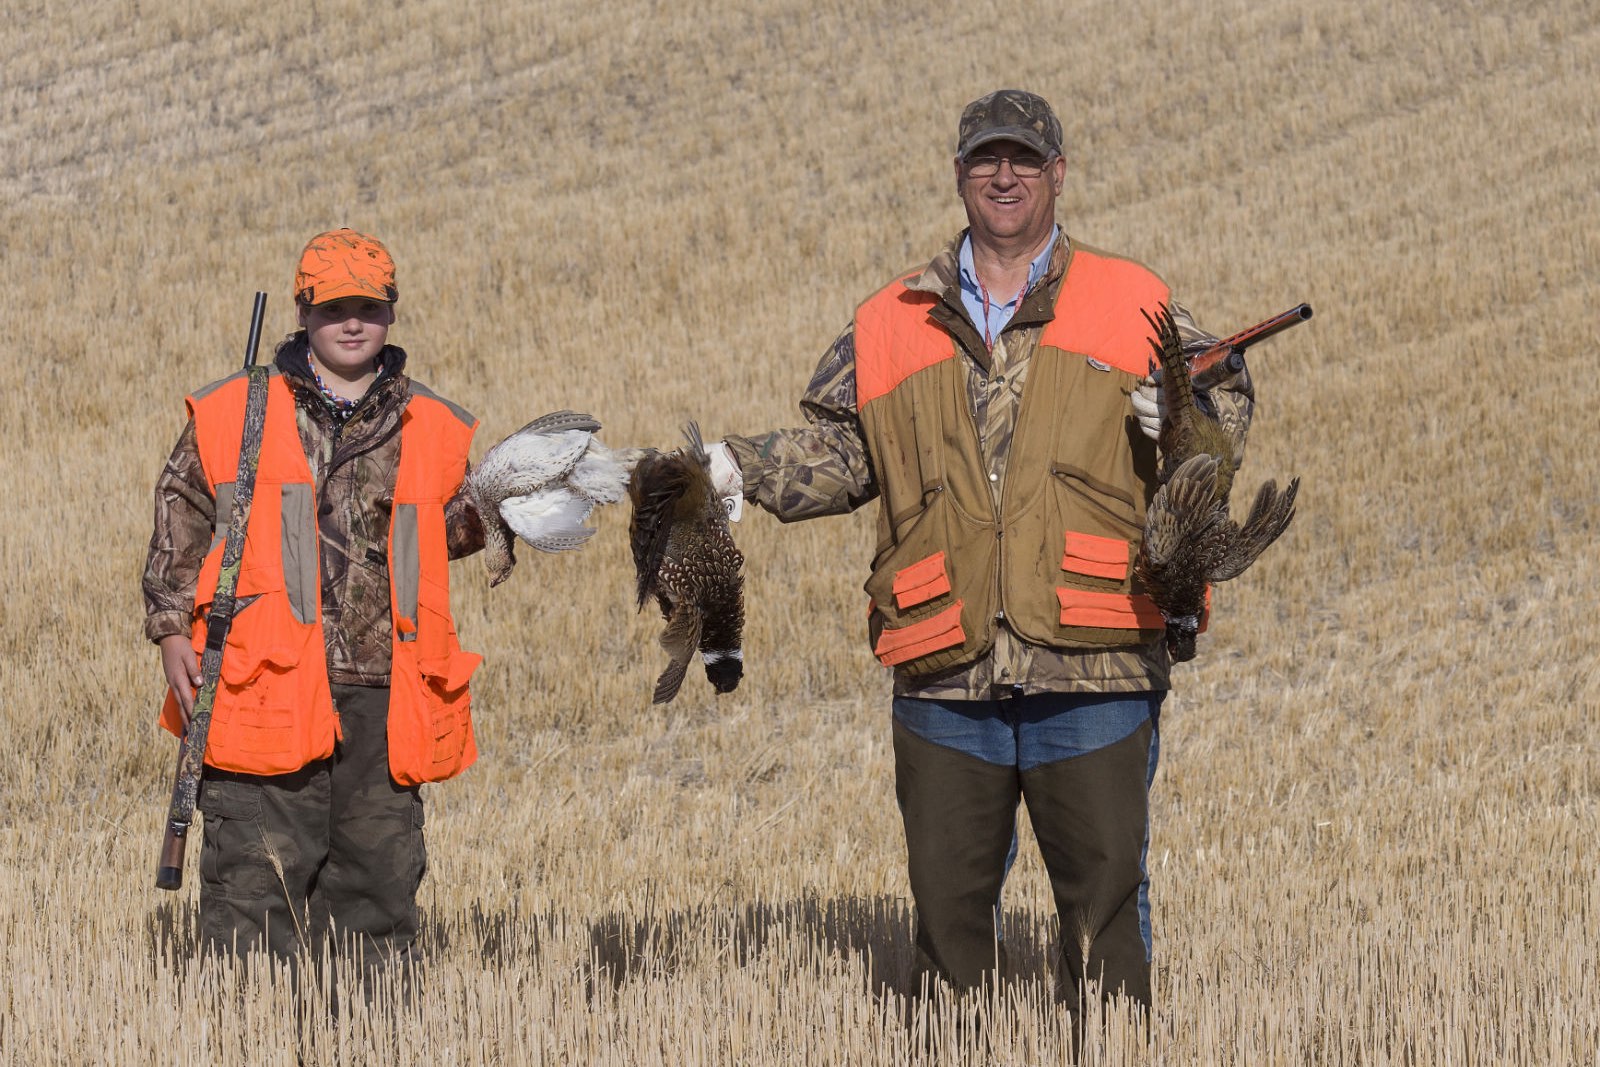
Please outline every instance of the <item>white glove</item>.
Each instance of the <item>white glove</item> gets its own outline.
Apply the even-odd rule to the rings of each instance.
[[[737,522],[741,519],[744,499],[744,481],[740,466],[726,442],[719,441],[706,446],[713,489],[720,496],[730,522]]]
[[[1141,431],[1152,441],[1158,441],[1161,423],[1165,413],[1165,402],[1159,384],[1153,376],[1147,376],[1131,395],[1131,402]]]

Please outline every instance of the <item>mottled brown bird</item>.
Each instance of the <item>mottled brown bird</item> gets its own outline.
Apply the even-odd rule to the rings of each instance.
[[[1160,484],[1148,510],[1143,539],[1135,564],[1135,574],[1166,620],[1166,642],[1174,663],[1192,659],[1208,584],[1237,577],[1286,529],[1293,517],[1299,478],[1293,478],[1281,493],[1272,479],[1261,485],[1243,527],[1234,524],[1228,512],[1229,495],[1242,452],[1242,434],[1225,426],[1197,402],[1177,330],[1168,308],[1163,306],[1156,318],[1148,318],[1157,336],[1150,342],[1159,363],[1165,406],[1157,442],[1161,453]]]
[[[678,692],[693,654],[699,650],[711,685],[720,694],[736,688],[742,676],[742,555],[730,535],[727,515],[710,478],[709,461],[697,424],[690,422],[685,429],[688,449],[648,454],[635,467],[628,491],[633,507],[630,537],[637,578],[639,609],[654,596],[668,624],[659,640],[671,659],[655,686],[652,703],[668,703]]]

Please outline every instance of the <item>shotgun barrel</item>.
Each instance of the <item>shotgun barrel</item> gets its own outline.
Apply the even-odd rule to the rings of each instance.
[[[1214,346],[1189,360],[1191,380],[1209,371],[1215,376],[1236,373],[1244,368],[1244,351],[1252,345],[1276,335],[1312,317],[1313,309],[1309,303],[1301,303],[1295,307],[1217,342]]]

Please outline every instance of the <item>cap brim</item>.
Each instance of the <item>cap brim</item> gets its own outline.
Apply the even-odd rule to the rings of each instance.
[[[388,303],[396,303],[399,294],[392,286],[381,290],[373,286],[350,280],[342,280],[311,287],[296,294],[297,300],[307,306],[318,306],[343,299],[354,297]],[[306,294],[309,290],[311,299],[306,299]]]
[[[1059,150],[1050,144],[1035,130],[1025,127],[1008,127],[997,129],[987,130],[975,136],[958,151],[958,159],[965,160],[980,147],[1002,141],[1010,141],[1022,144],[1047,157],[1057,154]]]

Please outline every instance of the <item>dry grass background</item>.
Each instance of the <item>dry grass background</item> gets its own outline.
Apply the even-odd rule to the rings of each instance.
[[[672,445],[686,417],[715,434],[785,425],[814,362],[863,296],[960,227],[948,161],[960,106],[1004,83],[1044,92],[1061,110],[1071,148],[1063,220],[1075,235],[1149,260],[1218,333],[1310,299],[1315,320],[1258,352],[1259,417],[1244,480],[1303,475],[1301,517],[1261,565],[1218,595],[1218,620],[1167,705],[1152,850],[1160,1000],[1149,1048],[1117,1023],[1084,1056],[1093,1063],[1581,1064],[1600,1050],[1600,806],[1592,598],[1600,464],[1591,440],[1600,248],[1600,10],[1587,0],[1541,3],[1082,0],[1079,4],[772,0],[758,5],[393,3],[88,0],[67,16],[38,0],[19,0],[0,27],[0,259],[4,265],[0,681],[10,758],[0,782],[0,1063],[314,1062],[668,1064],[1062,1062],[1070,1055],[1046,989],[1052,915],[1043,871],[1027,847],[1006,893],[1008,935],[1023,975],[998,997],[918,1006],[905,996],[911,922],[887,746],[887,687],[858,632],[868,515],[785,528],[759,514],[737,529],[749,559],[748,681],[721,701],[694,680],[669,709],[649,708],[658,623],[632,611],[621,511],[576,558],[525,556],[511,583],[490,593],[476,560],[455,573],[466,642],[489,655],[476,686],[483,760],[461,780],[429,791],[431,871],[423,891],[432,955],[421,995],[331,1004],[318,977],[201,966],[192,961],[193,883],[174,901],[151,887],[174,746],[152,724],[160,671],[139,634],[139,582],[154,478],[181,425],[181,395],[237,363],[253,290],[271,290],[269,341],[290,329],[289,271],[307,235],[343,223],[382,234],[401,263],[400,341],[425,380],[481,415],[480,449],[534,414],[565,405],[598,413],[612,443]]]

